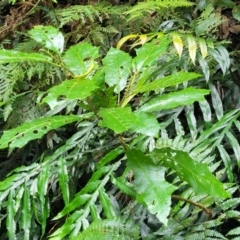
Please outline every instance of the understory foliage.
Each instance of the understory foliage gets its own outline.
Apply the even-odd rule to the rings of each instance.
[[[73,0],[63,7],[57,7],[63,3],[54,1],[26,1],[29,5],[10,0],[10,13],[26,11],[21,23],[0,27],[0,37],[3,41],[0,48],[0,104],[1,110],[0,167],[0,239],[48,239],[52,240],[73,239],[77,240],[112,239],[181,239],[239,239],[239,184],[238,173],[240,165],[239,122],[239,84],[236,80],[238,49],[231,51],[232,30],[238,24],[229,26],[228,36],[222,9],[223,2],[200,1],[194,5],[188,1],[157,1],[140,2],[131,7],[131,2],[113,6],[108,2],[74,4]],[[23,25],[41,14],[46,22],[33,26]],[[235,4],[228,6],[236,21],[240,20],[240,11]],[[21,24],[22,28],[14,36],[10,33]],[[216,33],[220,28],[223,32],[221,37]],[[6,23],[12,22],[6,17]]]

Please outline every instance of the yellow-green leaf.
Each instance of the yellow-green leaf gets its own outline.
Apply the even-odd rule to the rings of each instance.
[[[178,33],[173,33],[172,35],[172,39],[177,52],[179,56],[179,58],[181,57],[183,49],[183,43],[181,38]]]
[[[207,55],[208,54],[206,42],[204,39],[200,38],[198,40],[201,53],[203,60]]]
[[[190,35],[187,36],[188,46],[189,54],[191,59],[194,64],[195,64],[195,60],[196,56],[197,45],[194,37]]]

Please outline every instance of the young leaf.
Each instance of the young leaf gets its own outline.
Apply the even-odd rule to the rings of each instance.
[[[147,207],[152,214],[156,215],[159,220],[166,225],[168,220],[167,217],[169,215],[171,202],[171,196],[172,192],[177,188],[165,181],[165,177],[164,176],[165,172],[164,168],[153,163],[150,157],[145,156],[140,150],[131,149],[126,152],[127,156],[127,165],[134,173],[134,179],[135,189],[137,193],[136,198],[137,201]]]
[[[158,89],[165,88],[171,86],[175,86],[186,81],[192,80],[202,76],[196,73],[179,72],[162,78],[160,79],[154,80],[154,81],[142,86],[136,88],[135,93],[158,90]]]
[[[147,112],[152,112],[161,110],[166,109],[170,109],[175,108],[179,106],[183,106],[190,105],[196,101],[201,101],[205,99],[204,96],[205,95],[209,93],[209,90],[201,89],[195,89],[191,87],[187,88],[178,92],[175,92],[156,97],[152,99],[141,107],[138,111]]]
[[[131,61],[131,57],[126,53],[122,51],[117,49],[111,48],[108,52],[105,58],[104,57],[102,61],[103,63],[103,68],[105,72],[105,81],[110,87],[112,86],[116,86],[114,90],[117,94],[125,88],[129,74],[130,74]]]
[[[88,43],[80,43],[82,44],[75,45],[69,48],[65,53],[63,57],[63,61],[68,69],[76,76],[80,76],[85,74],[92,68],[91,66],[94,60],[95,59],[99,57],[99,47],[95,47],[91,45]]]
[[[0,140],[0,149],[8,148],[8,147],[12,149],[15,148],[20,148],[27,144],[30,140],[41,138],[44,134],[53,129],[59,128],[61,126],[80,120],[79,116],[70,115],[68,116],[56,116],[37,119],[30,122],[26,122],[22,125],[16,128],[10,130],[4,131],[4,132]]]
[[[208,54],[206,41],[202,38],[199,38],[198,41],[202,57],[203,60],[207,55]]]
[[[118,134],[128,130],[133,126],[136,120],[136,118],[135,114],[132,113],[130,108],[109,108],[107,109],[102,109],[100,110],[98,115],[103,119],[101,123],[100,122],[101,126],[106,127],[113,130],[114,132]]]
[[[172,40],[176,49],[177,52],[179,56],[179,58],[181,57],[183,49],[183,43],[181,38],[178,33],[172,33]]]
[[[197,45],[195,40],[193,36],[189,35],[187,36],[188,46],[189,54],[191,59],[193,63],[194,64],[195,64],[195,60],[196,56]]]
[[[64,44],[64,38],[62,33],[57,29],[52,26],[34,26],[34,28],[29,31],[30,37],[34,39],[35,41],[40,43],[48,49],[53,51],[57,53],[61,53],[63,52]]]
[[[231,195],[225,191],[221,182],[214,177],[208,168],[206,164],[194,161],[186,152],[181,151],[172,149],[168,147],[167,148],[155,149],[152,154],[156,155],[158,159],[162,160],[165,165],[170,168],[175,170],[181,180],[189,183],[189,184],[194,190],[198,194],[207,194],[213,197],[220,198],[227,198]]]

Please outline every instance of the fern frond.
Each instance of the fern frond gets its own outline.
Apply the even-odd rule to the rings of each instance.
[[[89,21],[93,23],[96,19],[101,22],[102,20],[101,15],[100,17],[100,12],[95,9],[92,5],[74,5],[76,6],[71,6],[66,8],[60,9],[55,10],[56,16],[59,21],[59,26],[60,28],[64,26],[65,24],[70,23],[74,21],[81,21],[81,25],[83,25],[87,23],[87,21]]]
[[[232,235],[238,235],[238,239],[240,235],[240,227],[238,227],[233,229],[227,233],[227,236]],[[234,239],[235,239],[235,238],[234,237]]]
[[[190,1],[184,0],[179,1],[177,0],[172,0],[174,1],[168,0],[149,0],[145,2],[140,2],[132,8],[124,13],[129,14],[130,14],[129,20],[142,16],[146,15],[147,14],[151,14],[151,12],[158,11],[160,12],[163,11],[163,8],[168,8],[185,7],[189,7],[193,5]]]
[[[139,238],[140,232],[138,227],[132,223],[128,221],[129,222],[126,222],[119,218],[114,218],[116,219],[104,220],[98,220],[94,222],[85,230],[81,233],[75,237],[71,238],[74,240],[105,240],[109,239],[109,240],[113,239],[124,240],[138,240]]]

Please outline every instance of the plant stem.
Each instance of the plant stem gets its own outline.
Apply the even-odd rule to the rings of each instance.
[[[172,198],[175,199],[186,202],[197,207],[201,209],[207,214],[208,214],[208,218],[211,219],[212,217],[212,210],[209,209],[202,205],[202,204],[194,202],[190,200],[177,195],[171,195]]]

